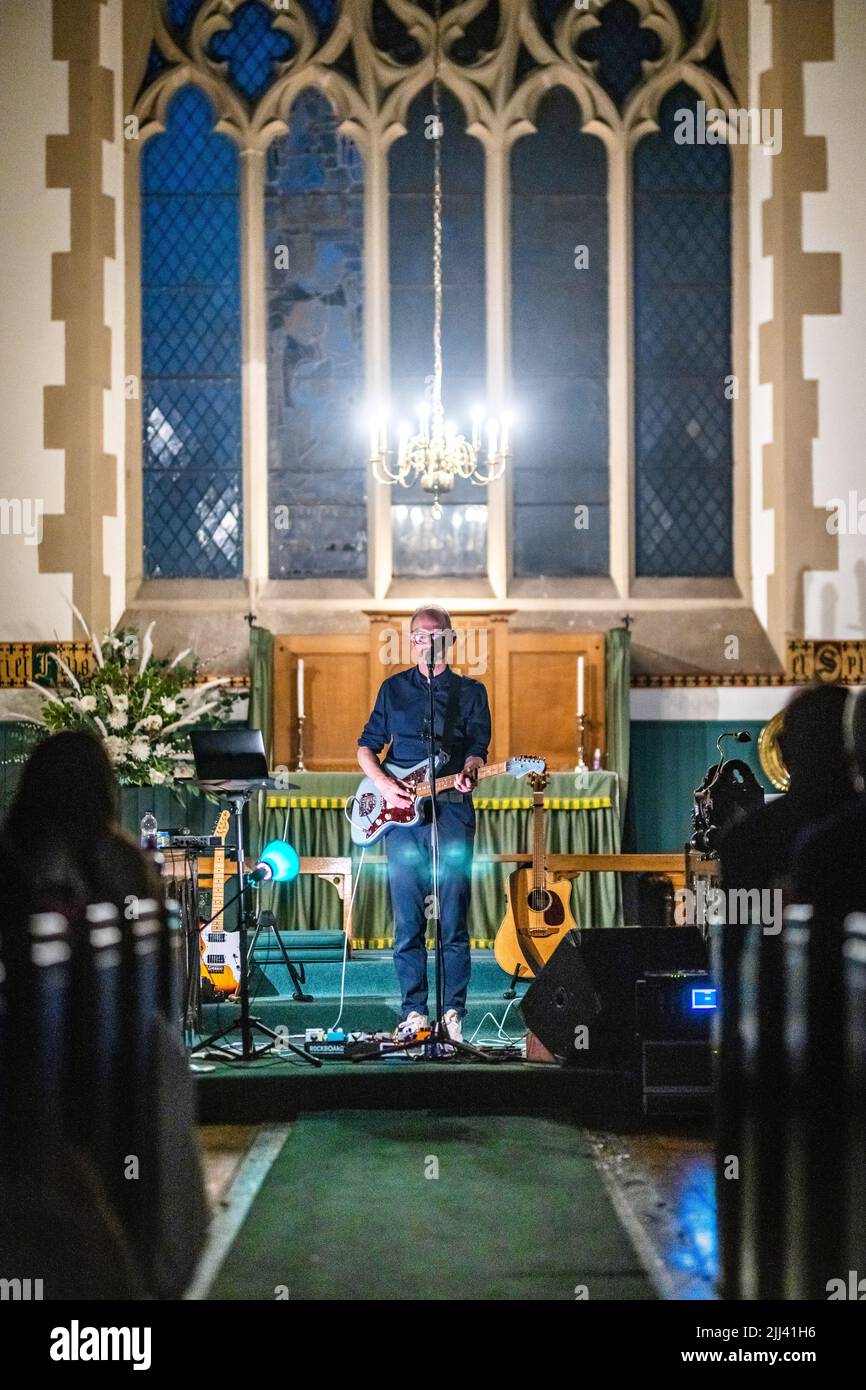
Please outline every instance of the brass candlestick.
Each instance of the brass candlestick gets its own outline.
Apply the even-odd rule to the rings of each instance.
[[[583,772],[588,770],[584,754],[587,720],[585,714],[577,714],[577,735],[578,741],[577,745],[578,761],[574,770],[577,772]]]
[[[295,770],[301,772],[306,771],[303,759],[303,726],[305,721],[305,717],[302,713],[297,716],[297,757]]]

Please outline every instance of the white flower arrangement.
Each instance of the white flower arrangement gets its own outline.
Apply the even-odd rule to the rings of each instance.
[[[93,657],[92,670],[78,678],[58,653],[51,653],[59,680],[54,690],[29,682],[44,700],[43,723],[51,730],[86,728],[101,738],[121,784],[162,786],[191,775],[188,735],[190,728],[220,726],[228,721],[234,697],[225,687],[228,678],[197,683],[198,663],[186,648],[170,662],[153,659],[152,622],[141,639],[134,630],[121,629],[96,638],[75,608],[90,641]]]

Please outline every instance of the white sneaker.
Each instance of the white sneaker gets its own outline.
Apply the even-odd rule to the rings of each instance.
[[[455,1009],[450,1009],[445,1012],[443,1020],[450,1039],[454,1042],[463,1042],[462,1023],[460,1017]]]
[[[417,1011],[410,1011],[406,1019],[397,1026],[393,1036],[395,1042],[402,1043],[408,1042],[417,1037],[418,1033],[429,1029],[429,1017]]]

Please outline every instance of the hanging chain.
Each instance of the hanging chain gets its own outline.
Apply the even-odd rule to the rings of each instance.
[[[434,372],[433,397],[434,415],[441,415],[442,403],[442,193],[441,138],[443,130],[440,114],[441,16],[441,0],[436,0],[435,11],[435,34],[433,83],[434,137],[433,270],[434,302]]]

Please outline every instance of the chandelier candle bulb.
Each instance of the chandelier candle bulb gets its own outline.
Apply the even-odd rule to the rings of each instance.
[[[582,717],[585,713],[584,702],[584,658],[581,654],[577,660],[577,714],[578,718]]]
[[[398,467],[402,469],[405,462],[411,430],[409,423],[404,421],[400,427],[399,436]]]
[[[297,713],[300,718],[305,717],[304,698],[304,661],[302,658],[298,660],[297,673]]]

